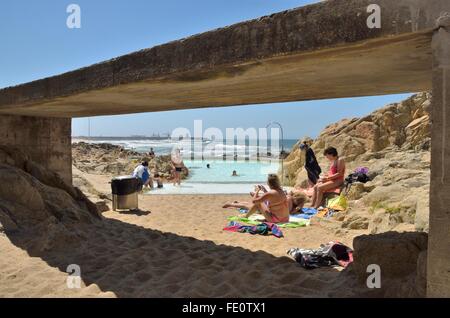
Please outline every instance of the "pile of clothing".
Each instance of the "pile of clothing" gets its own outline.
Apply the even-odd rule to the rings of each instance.
[[[273,235],[278,238],[284,237],[280,228],[276,224],[265,222],[255,225],[244,225],[235,221],[231,221],[223,230],[234,232],[246,233],[264,235]]]
[[[348,175],[345,179],[345,184],[346,188],[352,187],[350,185],[356,182],[366,183],[366,182],[370,181],[370,179],[368,175],[369,171],[369,169],[365,167],[357,167],[354,172]]]
[[[326,244],[322,244],[319,249],[314,250],[310,249],[292,248],[287,251],[287,254],[294,258],[301,266],[307,269],[313,269],[323,267],[338,266],[347,267],[353,260],[353,250],[347,246],[337,241],[332,241]]]
[[[328,218],[333,217],[336,213],[340,212],[330,208],[321,208],[316,215],[318,217],[324,218]]]

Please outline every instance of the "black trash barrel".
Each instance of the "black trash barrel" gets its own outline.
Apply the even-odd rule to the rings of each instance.
[[[142,183],[140,179],[136,177],[130,176],[120,176],[112,179],[111,184],[113,203],[113,210],[129,210],[138,209],[138,193],[142,188]]]

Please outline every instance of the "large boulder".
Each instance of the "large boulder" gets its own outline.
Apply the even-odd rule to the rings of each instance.
[[[408,232],[404,233],[392,232],[381,233],[383,234],[369,235],[364,235],[356,237],[353,242],[354,252],[354,259],[353,268],[358,278],[361,282],[365,282],[368,276],[367,271],[367,267],[371,264],[376,264],[380,266],[382,279],[397,279],[411,275],[416,275],[419,256],[422,252],[427,250],[428,237],[426,233],[420,232]]]
[[[0,231],[9,235],[11,239],[32,254],[51,249],[60,248],[67,248],[67,244],[79,242],[82,238],[78,229],[80,225],[98,222],[102,217],[96,205],[89,200],[80,190],[65,182],[56,174],[34,162],[19,150],[11,147],[0,146]]]

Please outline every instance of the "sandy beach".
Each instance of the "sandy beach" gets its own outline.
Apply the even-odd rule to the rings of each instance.
[[[30,255],[17,244],[13,244],[14,237],[0,236],[0,249],[5,257],[0,258],[0,297],[293,297],[342,296],[350,291],[335,291],[334,287],[339,285],[340,270],[328,268],[313,270],[305,270],[285,254],[290,247],[318,248],[318,243],[337,239],[351,246],[353,236],[360,233],[353,232],[349,237],[336,237],[333,231],[319,225],[293,229],[283,229],[284,238],[227,232],[222,229],[227,223],[226,217],[239,214],[234,209],[222,209],[222,205],[232,199],[247,199],[247,196],[217,195],[166,195],[158,196],[140,195],[140,213],[122,213],[110,211],[104,213],[105,220],[96,225],[80,225],[84,238],[75,244],[38,255]],[[66,269],[69,264],[78,264],[81,268],[82,285],[80,289],[69,289],[66,284],[67,274]],[[90,182],[95,182],[105,190],[105,181],[109,177],[86,175]]]

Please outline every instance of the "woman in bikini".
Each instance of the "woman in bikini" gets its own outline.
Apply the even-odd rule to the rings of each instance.
[[[289,206],[287,197],[281,186],[280,180],[276,174],[269,174],[267,182],[270,190],[265,193],[262,187],[258,187],[253,195],[252,203],[242,202],[235,202],[222,206],[225,208],[232,207],[248,209],[248,213],[242,217],[247,218],[258,211],[263,214],[267,222],[276,223],[282,223],[289,222]],[[264,194],[260,195],[260,192],[264,192]]]
[[[324,152],[324,154],[331,163],[330,169],[328,174],[324,177],[320,179],[318,183],[314,186],[314,190],[312,199],[312,203],[311,207],[315,208],[319,208],[322,202],[324,193],[332,191],[339,188],[344,182],[345,176],[345,161],[339,157],[338,153],[336,149],[332,147],[328,147]]]

